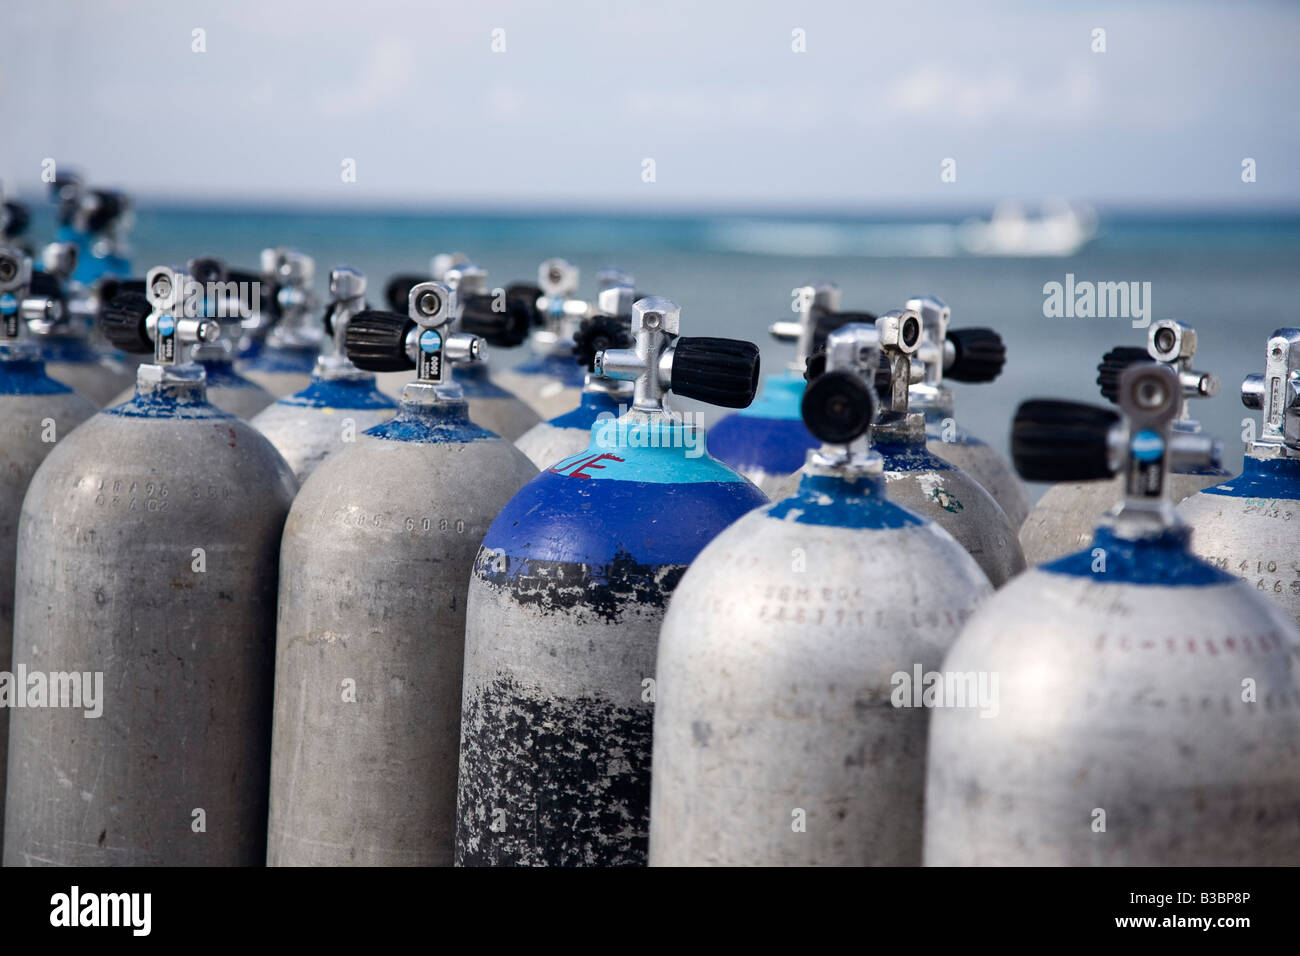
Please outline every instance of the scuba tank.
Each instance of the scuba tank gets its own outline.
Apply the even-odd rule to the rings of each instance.
[[[1043,495],[1020,529],[1020,539],[1027,561],[1032,565],[1045,563],[1086,546],[1100,517],[1122,496],[1122,478],[1115,478],[1109,485],[1101,481],[1057,483]],[[1173,427],[1177,433],[1200,435],[1200,423],[1190,417],[1187,398],[1211,398],[1218,394],[1219,382],[1215,375],[1191,369],[1196,347],[1196,332],[1190,327],[1174,320],[1161,320],[1150,325],[1147,348],[1117,347],[1106,354],[1099,366],[1098,383],[1104,397],[1113,402],[1117,394],[1119,373],[1131,363],[1153,361],[1167,364],[1180,377],[1183,400]],[[1231,475],[1221,467],[1221,455],[1217,441],[1210,460],[1192,465],[1174,461],[1167,483],[1173,505]]]
[[[29,484],[19,528],[14,634],[14,671],[37,678],[53,667],[74,669],[49,681],[52,704],[56,679],[70,691],[59,706],[27,706],[11,709],[4,862],[9,865],[253,865],[264,861],[279,536],[294,492],[292,473],[273,447],[248,424],[206,403],[202,367],[176,363],[184,344],[213,339],[219,331],[210,319],[186,315],[185,270],[160,267],[148,271],[148,298],[119,293],[101,318],[106,335],[119,347],[136,353],[152,347],[155,363],[140,366],[135,400],[95,415],[57,443]]]
[[[45,247],[42,253],[44,271],[32,273],[31,293],[45,299],[59,301],[58,310],[31,319],[28,327],[40,349],[48,376],[71,387],[98,407],[109,404],[116,395],[131,384],[134,371],[117,350],[103,347],[92,338],[93,318],[100,301],[90,290],[71,279],[80,256],[76,246],[66,242],[55,242]]]
[[[306,388],[271,405],[254,417],[251,423],[275,445],[301,482],[328,456],[356,439],[357,434],[392,418],[398,404],[377,389],[375,374],[360,369],[346,356],[344,344],[350,319],[365,309],[366,278],[348,266],[331,269],[330,280],[331,302],[326,310],[325,325],[334,342],[334,350],[318,357],[311,382]]]
[[[87,189],[77,174],[58,174],[51,184],[51,194],[57,205],[58,228],[55,242],[72,245],[77,250],[73,268],[67,278],[80,285],[89,286],[105,276],[129,276],[131,272],[125,237],[133,221],[129,200],[123,193],[111,190]]]
[[[240,374],[234,369],[234,346],[226,331],[230,327],[239,328],[238,321],[251,313],[249,282],[238,277],[245,274],[229,272],[222,260],[212,257],[201,257],[189,260],[188,273],[204,290],[202,299],[205,316],[218,320],[222,333],[213,341],[200,341],[190,347],[190,359],[204,368],[208,403],[247,421],[276,400],[263,388]],[[136,292],[135,283],[104,283],[99,295],[108,302],[118,290]],[[135,394],[133,388],[117,396],[110,404],[114,405],[131,400]],[[141,292],[145,283],[141,280],[139,284]]]
[[[881,456],[868,448],[881,341],[872,325],[848,324],[829,334],[825,372],[809,384],[801,403],[805,424],[825,445],[809,454],[797,495],[748,513],[721,533],[696,557],[673,594],[662,628],[656,670],[650,845],[650,865],[918,865],[921,859],[927,711],[900,694],[898,676],[935,670],[971,612],[993,592],[973,558],[941,527],[888,500]]]
[[[488,290],[486,285],[487,271],[466,260],[460,253],[434,257],[434,267],[442,273],[434,278],[445,282],[455,294],[457,314],[454,325],[455,331],[478,335],[494,348],[518,347],[525,339],[532,321],[531,313],[523,299],[509,297],[504,290]],[[456,380],[469,404],[469,414],[474,423],[512,442],[541,421],[536,413],[512,393],[496,384],[489,376],[489,362],[466,365]],[[380,374],[380,387],[395,395],[403,387],[405,372]],[[398,277],[389,284],[389,296],[401,289],[395,288]]]
[[[577,407],[533,427],[516,442],[516,446],[539,468],[545,468],[586,449],[591,440],[591,428],[599,420],[615,418],[627,409],[633,397],[632,383],[607,378],[590,371],[599,351],[631,347],[629,328],[634,291],[630,284],[605,288],[599,295],[597,314],[583,320],[574,334],[575,344],[573,358],[575,367],[587,366],[588,370]]]
[[[507,295],[528,296],[536,325],[528,340],[533,356],[514,366],[498,371],[495,376],[497,383],[517,395],[545,420],[571,412],[580,402],[585,382],[584,368],[575,355],[575,336],[581,323],[596,312],[588,302],[576,298],[579,287],[579,269],[562,259],[549,259],[538,268],[538,286],[516,285],[507,288]],[[616,269],[605,269],[599,274],[597,293],[614,286],[634,286],[632,278]]]
[[[924,413],[928,446],[931,452],[966,472],[988,491],[1005,513],[1013,528],[1019,529],[1031,507],[1026,491],[1009,464],[998,452],[960,427],[954,418],[952,390],[944,383],[944,378],[967,383],[986,383],[997,379],[1005,364],[1005,345],[996,330],[985,328],[949,329],[950,311],[948,306],[932,295],[909,299],[905,306],[922,316],[923,338],[917,356],[926,369],[922,382],[912,385],[909,396],[912,407]]]
[[[895,310],[876,320],[881,333],[881,354],[884,359],[877,374],[876,387],[883,400],[873,432],[873,446],[883,459],[883,469],[890,500],[939,524],[967,549],[996,588],[1024,569],[1025,563],[1014,529],[992,496],[964,471],[933,454],[927,449],[924,415],[909,410],[909,385],[923,368],[911,360],[920,345],[920,316],[912,310]],[[775,496],[786,497],[797,492],[801,476],[797,475],[778,486]],[[824,352],[809,360],[809,381],[816,380],[824,366]]]
[[[768,331],[777,341],[797,343],[796,357],[783,373],[767,376],[758,399],[748,408],[719,420],[709,431],[710,453],[742,473],[766,492],[771,493],[778,487],[790,485],[790,476],[798,473],[809,451],[816,449],[821,444],[806,428],[800,414],[800,404],[806,384],[804,374],[808,358],[824,345],[829,331],[849,321],[872,322],[876,317],[868,313],[840,314],[841,293],[834,283],[821,282],[795,289],[792,306],[799,312],[799,320],[775,322]]]
[[[1208,437],[1175,429],[1184,385],[1169,365],[1147,362],[1123,369],[1116,387],[1127,430],[1112,411],[1069,402],[1036,401],[1022,404],[1013,426],[1012,449],[1018,471],[1026,480],[1124,478],[1123,505],[1105,515],[1089,547],[1021,575],[975,613],[943,663],[945,684],[988,679],[996,718],[945,699],[930,720],[924,861],[931,865],[1093,865],[1170,866],[1295,864],[1300,858],[1300,828],[1294,824],[1300,785],[1300,714],[1286,703],[1300,698],[1294,659],[1300,652],[1300,634],[1282,612],[1246,584],[1194,557],[1188,549],[1189,529],[1179,521],[1168,498],[1168,466],[1206,464],[1215,459]]]
[[[6,423],[0,437],[0,672],[11,673],[16,540],[22,501],[32,475],[50,451],[78,425],[94,414],[97,408],[67,386],[46,376],[37,348],[26,338],[28,320],[62,308],[61,301],[28,294],[32,275],[30,259],[19,250],[0,246],[0,417]],[[0,815],[4,805],[7,729],[11,701],[0,707]]]
[[[244,325],[246,340],[241,346],[241,373],[278,398],[297,393],[311,384],[325,337],[313,316],[317,301],[312,291],[314,276],[314,259],[294,250],[281,247],[262,250],[260,280],[263,287],[257,315]]]
[[[380,372],[417,365],[417,378],[406,387],[397,417],[367,431],[355,445],[325,461],[298,493],[286,524],[282,547],[268,858],[270,865],[451,865],[453,860],[466,590],[481,537],[502,507],[537,471],[511,444],[470,422],[464,399],[451,381],[450,364],[484,360],[482,339],[449,332],[455,315],[449,287],[428,281],[411,288],[409,314],[360,312],[347,329],[347,352],[358,365]],[[351,701],[339,683],[344,677],[354,683]]]
[[[1182,518],[1194,527],[1193,552],[1272,598],[1300,625],[1300,475],[1300,328],[1283,328],[1274,332],[1267,344],[1264,375],[1248,375],[1242,386],[1243,405],[1263,412],[1261,436],[1247,443],[1242,474],[1187,498],[1177,507]]]
[[[462,865],[636,865],[646,863],[655,653],[664,606],[686,567],[713,536],[767,499],[754,485],[707,454],[703,429],[669,410],[664,392],[734,408],[751,402],[758,380],[758,349],[750,343],[726,339],[678,337],[680,311],[674,302],[653,296],[634,303],[631,326],[636,348],[602,351],[594,361],[596,375],[636,382],[633,408],[617,420],[596,422],[588,450],[555,464],[522,488],[490,526],[476,560],[468,593],[462,712],[456,861]]]

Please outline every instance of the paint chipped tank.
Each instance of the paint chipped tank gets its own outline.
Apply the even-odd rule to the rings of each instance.
[[[138,395],[130,402],[97,414],[58,443],[31,480],[20,520],[14,631],[15,665],[30,674],[76,670],[99,699],[94,707],[21,708],[12,711],[4,858],[6,865],[256,865],[264,859],[277,566],[280,532],[295,489],[292,474],[273,447],[247,424],[205,402],[201,368],[172,364],[183,342],[207,337],[205,321],[177,314],[176,294],[187,278],[181,269],[150,272],[151,296],[136,310],[115,299],[114,342],[137,351],[155,346],[155,363],[140,366]]]
[[[655,655],[664,608],[686,567],[717,532],[767,499],[754,485],[707,454],[703,429],[684,422],[665,409],[666,374],[683,396],[736,407],[751,401],[757,382],[757,348],[732,340],[676,338],[678,310],[669,300],[650,298],[636,303],[633,322],[638,348],[603,351],[596,362],[599,374],[637,382],[634,409],[622,418],[593,425],[589,449],[547,469],[514,497],[489,528],[476,561],[468,595],[458,804],[457,863],[463,865],[640,865],[646,863]]]

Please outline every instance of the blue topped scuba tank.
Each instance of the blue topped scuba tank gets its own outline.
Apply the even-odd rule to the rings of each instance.
[[[632,409],[619,418],[594,424],[588,450],[556,463],[521,489],[489,527],[475,564],[468,595],[458,805],[457,858],[458,864],[637,865],[646,862],[655,652],[664,606],[688,564],[719,531],[767,499],[752,483],[707,454],[703,429],[669,410],[665,391],[730,408],[751,402],[758,380],[758,351],[754,344],[727,339],[678,337],[679,309],[671,300],[646,297],[634,305],[631,324],[636,348],[602,351],[595,360],[596,374],[636,382]]]
[[[47,376],[38,349],[27,337],[27,321],[62,308],[60,300],[30,294],[31,260],[22,251],[0,244],[0,419],[5,423],[0,435],[0,673],[11,673],[11,663],[16,544],[22,502],[29,483],[38,467],[61,439],[96,412],[96,407],[69,387]],[[13,701],[0,705],[0,821],[3,813],[9,709]]]
[[[605,288],[599,295],[596,314],[584,319],[573,334],[575,345],[570,358],[575,367],[588,369],[577,407],[536,425],[514,444],[539,468],[545,468],[586,449],[590,441],[592,426],[598,421],[612,419],[626,411],[633,396],[633,383],[607,378],[590,371],[599,351],[629,347],[632,343],[628,327],[635,293],[631,283]]]
[[[1113,411],[1069,402],[1031,401],[1021,406],[1013,427],[1012,450],[1017,469],[1026,480],[1098,480],[1119,472],[1124,483],[1122,506],[1106,515],[1086,549],[1024,573],[976,612],[944,661],[929,742],[924,858],[931,865],[1122,865],[1126,866],[1281,865],[1300,863],[1300,828],[1294,824],[1300,789],[1300,711],[1287,703],[1300,699],[1300,634],[1284,613],[1249,585],[1192,556],[1188,528],[1179,521],[1169,500],[1167,477],[1171,465],[1194,466],[1214,461],[1213,441],[1172,427],[1182,404],[1183,383],[1172,367],[1147,361],[1124,369],[1116,391],[1128,428]],[[976,678],[994,688],[995,719],[954,699],[955,690]]]
[[[317,301],[312,290],[314,278],[314,260],[305,254],[283,247],[264,249],[261,254],[260,281],[263,287],[257,315],[245,324],[246,338],[241,347],[240,372],[278,398],[293,394],[309,386],[326,337],[314,315]]]
[[[1242,474],[1188,497],[1177,507],[1181,517],[1194,527],[1193,552],[1249,584],[1276,602],[1300,625],[1300,327],[1276,329],[1267,342],[1264,374],[1248,375],[1240,391],[1245,406],[1262,411],[1262,427],[1257,437],[1247,443]]]
[[[806,428],[800,414],[800,404],[806,383],[803,376],[808,358],[822,347],[829,332],[848,321],[873,322],[874,316],[867,313],[840,314],[841,290],[832,282],[819,282],[794,290],[792,306],[799,314],[798,320],[773,323],[769,331],[777,340],[797,343],[795,357],[788,368],[779,373],[767,376],[758,399],[744,410],[722,418],[709,430],[709,451],[717,458],[735,468],[769,494],[803,466],[807,452],[821,444]]]
[[[280,399],[255,416],[250,422],[272,442],[294,471],[299,484],[331,454],[356,441],[358,434],[393,417],[398,404],[378,389],[375,374],[355,367],[343,349],[348,325],[353,316],[365,309],[366,277],[345,265],[330,270],[330,301],[323,321],[334,346],[330,352],[319,356],[309,385],[292,395]]]
[[[875,325],[849,323],[827,336],[825,372],[810,382],[801,403],[805,424],[824,444],[808,456],[796,494],[747,514],[713,539],[687,570],[671,599],[661,634],[656,671],[650,850],[651,865],[917,865],[921,859],[925,744],[929,714],[907,694],[900,706],[899,677],[934,671],[972,611],[992,594],[990,583],[968,553],[937,525],[889,500],[881,457],[868,446],[881,337]]]
[[[969,383],[987,383],[997,379],[1005,365],[1006,351],[1000,335],[991,328],[949,329],[950,308],[935,296],[921,296],[908,300],[905,306],[921,315],[924,328],[923,341],[916,358],[924,365],[924,379],[910,387],[910,403],[925,416],[928,448],[935,454],[971,475],[999,504],[1013,528],[1019,529],[1031,507],[1026,490],[1002,455],[959,425],[954,416],[953,394],[943,379]]]
[[[1112,506],[1122,490],[1119,478],[1108,484],[1101,482],[1059,482],[1043,494],[1019,530],[1021,543],[1029,564],[1045,563],[1087,545],[1098,520]],[[1098,383],[1103,396],[1113,402],[1117,394],[1119,372],[1133,363],[1157,361],[1168,365],[1180,379],[1183,399],[1173,429],[1180,434],[1200,435],[1202,426],[1191,416],[1188,399],[1211,398],[1218,394],[1219,382],[1215,375],[1192,369],[1197,342],[1196,331],[1184,323],[1165,319],[1153,323],[1148,327],[1146,348],[1118,347],[1107,352],[1098,366]],[[1217,442],[1212,445],[1214,453],[1208,461],[1191,465],[1174,462],[1167,483],[1171,499],[1175,505],[1194,493],[1231,476],[1221,465],[1221,450]]]

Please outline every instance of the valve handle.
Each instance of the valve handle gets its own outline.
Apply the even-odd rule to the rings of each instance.
[[[367,371],[384,372],[409,370],[415,367],[415,362],[408,354],[406,344],[408,333],[416,324],[406,313],[364,310],[352,316],[348,324],[345,339],[345,348],[348,357],[357,367]]]
[[[818,309],[814,314],[813,323],[813,334],[810,349],[814,353],[824,348],[829,335],[843,326],[852,323],[870,324],[874,326],[877,316],[872,313],[863,311],[845,312],[832,312]]]
[[[750,406],[759,387],[760,355],[758,347],[753,342],[715,337],[680,337],[675,340],[671,378],[671,390],[679,396],[698,400],[721,407],[742,408]]]
[[[833,444],[847,444],[867,433],[875,416],[876,398],[870,386],[858,375],[846,370],[824,371],[826,354],[820,353],[823,371],[812,379],[805,390],[801,403],[801,414],[808,430],[820,440]]]
[[[1109,451],[1109,437],[1112,429],[1122,418],[1115,410],[1089,404],[1058,400],[1030,400],[1020,404],[1013,421],[1011,443],[1012,456],[1017,472],[1025,480],[1054,482],[1105,479],[1113,474]]]
[[[100,326],[105,336],[116,348],[126,352],[139,354],[154,352],[154,344],[148,335],[146,321],[153,308],[146,295],[138,292],[124,291],[118,293],[99,312]]]
[[[389,279],[385,287],[384,295],[385,301],[391,311],[398,313],[405,314],[408,308],[409,293],[414,286],[431,280],[428,276],[412,274],[396,274]]]
[[[0,219],[4,224],[3,232],[0,236],[5,239],[13,239],[23,234],[29,226],[30,220],[30,215],[25,205],[14,201],[6,201],[3,205],[3,215]]]
[[[943,373],[946,377],[959,382],[974,383],[990,382],[998,378],[1005,365],[1006,359],[1005,345],[999,333],[992,328],[976,327],[963,329],[949,330],[946,338],[954,347],[954,358],[951,364]]]
[[[545,316],[537,309],[536,302],[543,294],[540,287],[534,284],[526,283],[512,283],[505,288],[508,309],[517,309],[528,313],[530,326],[540,326],[545,324]]]
[[[633,344],[628,319],[609,315],[596,315],[583,320],[574,336],[575,347],[574,352],[577,363],[590,371],[594,371],[595,356],[599,352],[609,349],[629,348]]]
[[[1114,404],[1118,401],[1120,375],[1125,369],[1134,364],[1154,361],[1145,347],[1118,346],[1107,352],[1098,365],[1098,374],[1096,382],[1100,387],[1101,395]]]
[[[517,347],[526,340],[533,323],[534,306],[517,296],[513,298],[507,293],[505,297],[505,310],[495,310],[496,296],[492,293],[473,293],[460,298],[461,310],[459,332],[479,336],[490,345],[505,348]]]

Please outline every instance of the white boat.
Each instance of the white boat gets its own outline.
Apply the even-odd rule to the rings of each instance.
[[[1007,201],[998,203],[990,220],[969,219],[958,227],[958,241],[965,251],[973,255],[1019,257],[1058,257],[1074,255],[1096,234],[1096,216],[1091,208],[1075,206],[1062,201],[1046,202],[1040,215],[1028,216],[1019,203]]]

